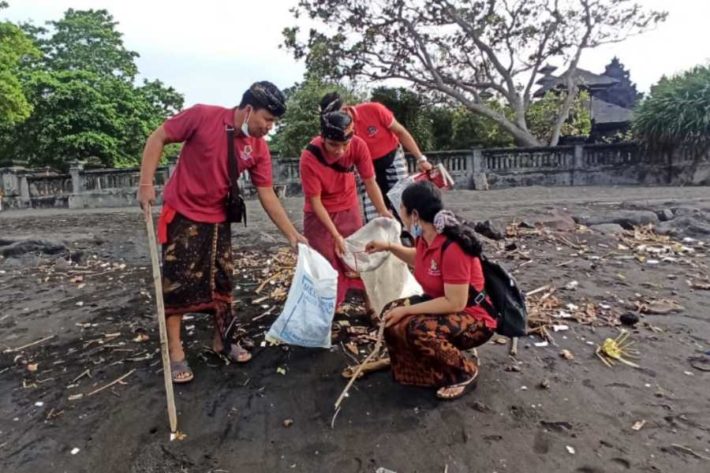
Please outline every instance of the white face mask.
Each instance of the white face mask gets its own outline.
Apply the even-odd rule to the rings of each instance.
[[[245,119],[241,126],[241,130],[242,134],[246,137],[250,137],[248,126],[248,120],[250,116],[251,112],[251,110],[249,110]]]

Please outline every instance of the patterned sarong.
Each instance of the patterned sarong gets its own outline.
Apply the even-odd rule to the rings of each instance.
[[[195,222],[179,214],[164,209],[159,227],[167,228],[166,239],[162,247],[162,282],[166,316],[195,312],[213,314],[215,323],[226,346],[230,346],[237,319],[232,314],[233,268],[230,225],[226,223],[211,224]]]
[[[484,321],[478,321],[470,314],[463,312],[455,314],[415,315],[403,318],[398,324],[385,329],[384,334],[390,357],[393,376],[396,381],[403,384],[432,387],[446,386],[462,382],[471,377],[477,370],[476,361],[466,356],[462,351],[482,345],[490,339],[494,332],[485,325]],[[394,301],[387,305],[383,311],[383,315],[392,308],[419,302],[416,297]]]
[[[408,176],[407,163],[403,148],[400,146],[387,155],[373,161],[376,174],[376,179],[388,208],[395,211],[394,214],[398,215],[399,209],[393,209],[387,197],[387,193],[396,183]],[[358,187],[359,193],[363,206],[364,217],[366,223],[379,216],[374,206],[365,190],[365,186],[358,176]]]

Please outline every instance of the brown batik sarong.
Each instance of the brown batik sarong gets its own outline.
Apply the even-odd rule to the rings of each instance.
[[[483,344],[490,339],[494,332],[481,321],[476,320],[472,315],[463,312],[449,315],[417,315],[404,317],[398,324],[385,329],[384,334],[390,357],[393,376],[396,381],[403,384],[432,387],[446,386],[462,382],[470,378],[477,370],[476,362],[461,352]],[[395,307],[409,305],[409,299],[402,299],[391,302],[384,308],[383,314]]]
[[[195,312],[213,314],[216,327],[226,342],[232,339],[236,321],[231,309],[233,284],[233,267],[230,224],[226,223],[211,224],[195,222],[179,214],[176,214],[167,226],[167,241],[162,247],[163,262],[162,269],[165,310],[167,316]],[[225,343],[225,347],[231,344]]]

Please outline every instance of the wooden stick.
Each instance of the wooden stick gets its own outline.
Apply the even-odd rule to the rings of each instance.
[[[176,434],[178,426],[176,408],[174,395],[167,336],[166,319],[164,307],[160,266],[158,258],[158,251],[155,231],[152,218],[151,205],[144,205],[144,215],[148,237],[149,246],[155,291],[155,297],[157,309],[156,315],[158,320],[160,339],[160,347],[162,359],[164,378],[168,412],[171,434]]]
[[[16,348],[8,349],[4,350],[4,353],[12,353],[17,352],[22,350],[39,344],[49,340],[55,337],[55,335],[51,335],[36,341]]]
[[[132,369],[132,370],[120,377],[108,384],[91,392],[87,394],[87,397],[98,393],[118,383],[119,383],[136,371],[136,369]]]
[[[350,380],[338,398],[335,403],[335,408],[336,412],[333,418],[331,425],[334,426],[334,421],[335,417],[339,411],[342,402],[351,387],[358,378],[367,363],[378,354],[382,345],[385,322],[381,321],[378,333],[377,341],[372,351],[358,367]]]
[[[550,285],[545,285],[533,290],[526,293],[526,297],[529,297],[540,292],[542,292],[548,290],[550,287]]]

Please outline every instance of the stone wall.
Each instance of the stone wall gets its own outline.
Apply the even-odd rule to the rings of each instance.
[[[608,145],[598,144],[532,148],[517,148],[460,150],[426,153],[433,164],[442,163],[452,176],[458,188],[482,190],[516,186],[661,185],[710,185],[710,151],[700,155],[689,150],[678,150],[672,153],[647,153],[634,143]],[[84,170],[80,165],[74,165],[68,174],[59,174],[46,171],[39,172],[20,167],[0,168],[0,193],[4,207],[63,207],[76,208],[129,206],[136,204],[135,198],[139,177],[139,169]],[[274,185],[280,196],[301,194],[299,163],[297,158],[281,158],[273,162]],[[175,165],[171,165],[158,168],[156,175],[156,189],[159,196]],[[253,196],[255,191],[246,172],[240,179],[242,188],[247,196]],[[416,166],[413,158],[408,156],[409,172],[414,172]]]

